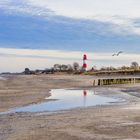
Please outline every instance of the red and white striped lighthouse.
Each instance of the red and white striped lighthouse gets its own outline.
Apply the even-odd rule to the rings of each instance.
[[[83,70],[85,70],[86,72],[87,66],[87,62],[86,64],[87,59],[87,55],[85,53],[83,56]]]

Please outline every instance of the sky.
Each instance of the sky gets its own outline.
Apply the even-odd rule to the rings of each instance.
[[[88,64],[89,68],[93,66],[101,67],[104,66],[114,66],[129,65],[133,61],[140,62],[139,54],[140,50],[140,0],[13,0],[0,0],[0,72],[8,71],[15,72],[23,71],[26,66],[32,69],[43,69],[52,66],[57,63],[71,64],[76,61],[82,65],[82,55],[86,52],[88,55]],[[112,57],[112,54],[121,50],[121,51],[125,52],[119,56],[121,57]]]

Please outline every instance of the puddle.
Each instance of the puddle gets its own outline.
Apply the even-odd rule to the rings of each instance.
[[[85,107],[101,105],[108,105],[114,103],[116,103],[121,101],[123,101],[119,98],[106,97],[98,95],[93,91],[95,90],[72,90],[58,89],[54,89],[56,90],[51,90],[51,96],[48,98],[46,98],[46,102],[41,103],[37,104],[33,104],[31,105],[18,108],[13,109],[9,111],[10,113],[15,112],[37,112],[50,111],[54,111],[70,109],[75,108],[81,107]]]

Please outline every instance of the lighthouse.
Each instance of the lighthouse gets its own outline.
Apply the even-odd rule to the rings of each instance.
[[[85,53],[83,56],[83,70],[86,71],[87,67],[87,62],[86,64],[87,59],[87,55]]]

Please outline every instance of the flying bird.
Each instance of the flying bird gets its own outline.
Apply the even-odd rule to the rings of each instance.
[[[123,51],[119,51],[119,52],[115,54],[115,53],[111,56],[119,56],[122,52],[123,54]]]

